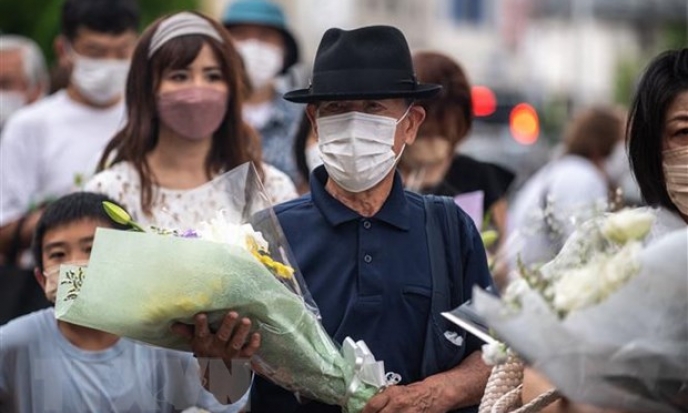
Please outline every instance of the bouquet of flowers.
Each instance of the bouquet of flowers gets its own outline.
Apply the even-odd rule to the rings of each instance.
[[[562,394],[573,401],[609,408],[662,413],[686,412],[688,404],[688,292],[688,231],[682,230],[646,247],[642,244],[653,222],[653,214],[644,210],[626,210],[583,223],[554,260],[537,269],[521,268],[522,278],[511,284],[501,300],[479,290],[474,292],[473,308],[498,337],[531,366],[545,374]],[[503,361],[507,357],[506,346],[494,341],[487,350],[492,351],[493,361]]]
[[[193,324],[194,314],[207,312],[210,325],[217,327],[228,311],[232,310],[251,319],[254,327],[261,335],[261,347],[253,359],[263,374],[279,385],[309,398],[342,406],[349,412],[358,412],[386,381],[383,363],[376,361],[364,343],[347,339],[339,349],[320,325],[319,315],[298,270],[274,213],[260,190],[260,183],[253,168],[246,165],[221,176],[236,207],[200,224],[192,230],[144,229],[134,223],[125,211],[111,204],[106,205],[109,215],[118,222],[131,224],[137,231],[97,230],[88,267],[62,266],[56,304],[57,319],[112,333],[153,345],[187,351],[191,349],[184,340],[170,331],[170,326],[176,322]]]

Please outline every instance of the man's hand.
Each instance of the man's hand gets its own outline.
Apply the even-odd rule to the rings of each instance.
[[[364,408],[362,413],[394,413],[398,412],[419,413],[445,413],[448,409],[444,404],[441,395],[441,389],[426,382],[418,382],[405,386],[396,385],[388,387],[382,392],[373,397]]]
[[[208,325],[207,316],[199,313],[195,317],[195,326],[178,323],[172,326],[172,331],[188,340],[196,357],[221,358],[227,365],[231,365],[232,358],[249,358],[260,348],[260,335],[256,333],[250,334],[251,322],[247,317],[240,320],[236,312],[230,311],[225,317],[221,325],[215,334],[211,333]]]

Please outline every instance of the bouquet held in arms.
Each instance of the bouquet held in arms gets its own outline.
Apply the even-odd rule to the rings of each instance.
[[[632,412],[678,413],[688,411],[688,261],[688,230],[677,231],[647,246],[643,243],[654,221],[654,213],[644,209],[622,211],[591,220],[580,226],[553,260],[537,269],[520,268],[521,278],[511,283],[501,300],[480,290],[475,291],[472,309],[505,345],[488,339],[488,351],[497,362],[505,360],[507,346],[527,363],[550,379],[561,394],[575,402]],[[458,309],[447,315],[465,324],[464,309]]]
[[[383,363],[376,361],[364,343],[347,338],[340,349],[326,333],[320,322],[317,309],[296,266],[279,224],[252,165],[245,164],[215,179],[212,184],[221,186],[232,199],[233,209],[219,212],[215,218],[190,229],[140,228],[125,211],[112,204],[105,205],[109,215],[118,222],[131,224],[135,231],[97,230],[88,267],[62,266],[56,305],[56,315],[59,319],[162,347],[190,351],[187,341],[171,332],[170,327],[177,322],[193,324],[194,314],[207,313],[210,328],[217,328],[230,310],[250,319],[253,327],[261,336],[261,346],[251,360],[261,372],[278,385],[309,398],[344,407],[349,412],[358,412],[386,382]]]

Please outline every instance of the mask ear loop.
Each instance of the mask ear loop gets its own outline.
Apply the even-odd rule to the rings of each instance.
[[[395,169],[398,164],[404,151],[407,144],[405,141],[398,155],[397,154],[394,161]],[[397,125],[407,116],[410,111],[410,109],[414,106],[414,102],[412,102],[407,108],[403,115],[397,120],[395,125]]]
[[[412,102],[407,108],[402,116],[397,120],[396,121],[396,125],[397,125],[407,116],[410,111],[410,109],[414,106],[415,102]]]

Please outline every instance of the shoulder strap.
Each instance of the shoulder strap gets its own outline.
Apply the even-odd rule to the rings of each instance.
[[[421,370],[421,374],[425,377],[445,370],[456,364],[463,357],[463,348],[452,344],[444,334],[451,328],[448,322],[441,316],[441,312],[447,311],[457,306],[463,299],[462,283],[454,281],[453,274],[462,274],[461,260],[450,259],[457,256],[460,249],[459,233],[460,227],[456,210],[456,206],[452,198],[430,195],[424,197],[426,217],[426,235],[429,252],[432,281],[431,311],[428,322]]]

